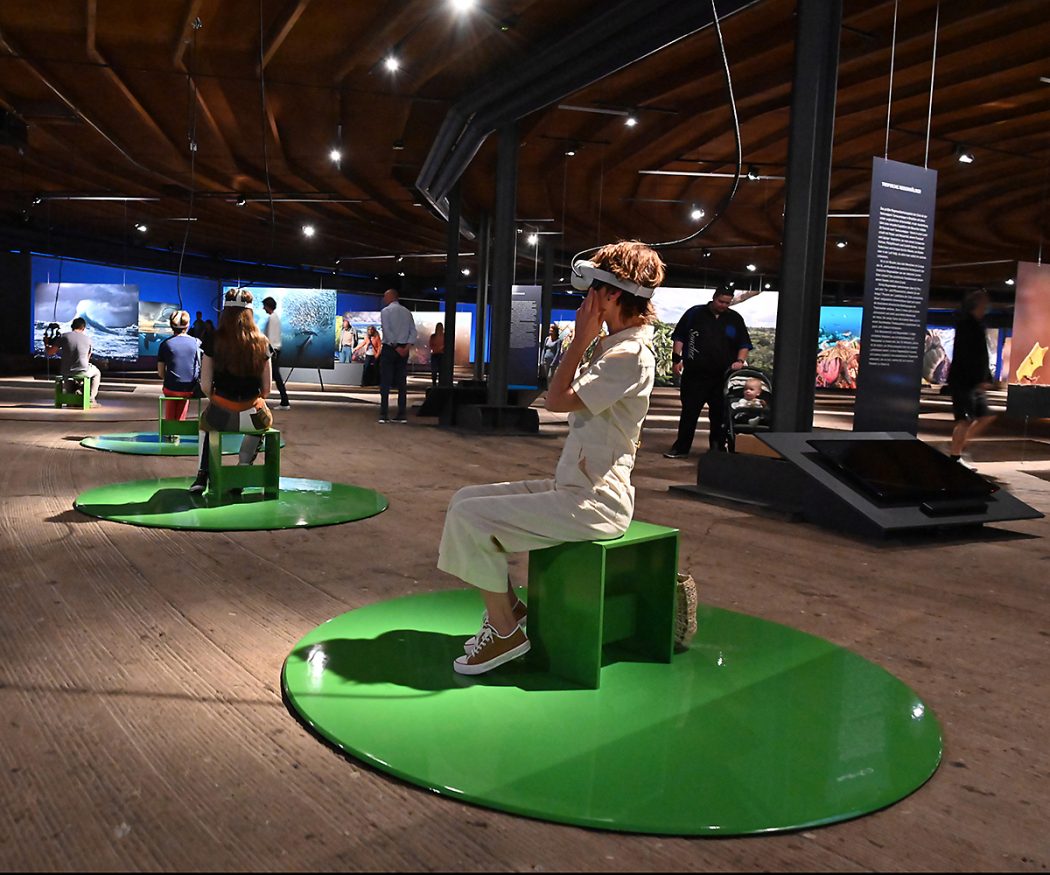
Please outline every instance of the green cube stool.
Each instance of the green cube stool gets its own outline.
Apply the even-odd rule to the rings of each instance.
[[[530,552],[528,582],[528,633],[531,643],[531,659],[548,672],[586,688],[599,689],[603,658],[641,657],[644,661],[671,662],[674,650],[675,602],[679,530],[633,520],[624,536],[610,540],[566,543]]]
[[[196,417],[192,419],[180,420],[169,420],[164,418],[164,402],[169,401],[191,401],[195,399],[179,396],[168,396],[163,394],[158,397],[158,437],[162,442],[166,436],[186,436],[197,435],[199,430],[199,421],[201,410],[201,399],[196,399],[197,405]]]
[[[54,407],[60,407],[64,405],[74,407],[81,407],[86,410],[90,408],[90,377],[86,374],[72,374],[65,377],[56,378],[54,388],[55,392]],[[80,392],[74,391],[68,392],[65,385],[67,381],[80,381]]]
[[[265,431],[231,432],[240,435],[261,435],[263,440],[264,465],[222,465],[222,437],[226,432],[211,431],[208,443],[209,459],[209,478],[208,493],[222,501],[227,493],[233,488],[262,487],[266,499],[276,500],[279,496],[280,464],[281,443],[279,430],[271,428]]]

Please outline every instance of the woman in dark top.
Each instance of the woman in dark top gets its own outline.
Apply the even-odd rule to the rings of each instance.
[[[201,388],[210,401],[201,417],[199,473],[190,488],[190,492],[203,492],[207,485],[209,460],[208,451],[209,432],[263,431],[272,425],[272,414],[264,401],[271,389],[271,349],[266,339],[257,328],[251,306],[253,300],[250,290],[239,288],[229,290],[226,294],[218,328],[212,336],[205,338],[202,344]],[[259,436],[246,434],[242,441],[239,456],[239,464],[251,465],[256,457],[261,440]]]

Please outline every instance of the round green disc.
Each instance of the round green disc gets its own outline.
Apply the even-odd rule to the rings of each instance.
[[[88,515],[112,521],[150,527],[214,531],[245,531],[324,526],[360,520],[379,514],[389,506],[386,498],[378,492],[351,485],[318,480],[281,477],[279,498],[266,500],[261,488],[246,487],[240,497],[227,497],[225,503],[219,504],[208,494],[194,494],[187,491],[194,478],[182,477],[135,481],[106,485],[89,490],[78,496],[74,503],[76,509]]]
[[[540,671],[525,657],[471,679],[454,673],[450,664],[479,625],[483,606],[476,592],[462,590],[404,597],[355,610],[328,621],[303,638],[288,657],[281,673],[285,697],[294,714],[325,740],[380,770],[456,799],[535,818],[609,830],[678,835],[735,835],[797,829],[853,818],[890,805],[919,788],[936,770],[941,757],[941,731],[936,717],[908,687],[881,668],[832,643],[775,623],[724,610],[700,607],[698,632],[690,648],[668,664],[609,661],[602,669],[600,690],[577,689]]]
[[[80,441],[81,446],[99,450],[127,454],[173,456],[197,456],[199,443],[197,435],[181,436],[178,443],[167,440],[162,441],[156,432],[135,432],[108,434],[86,437]],[[238,453],[242,437],[236,434],[223,434],[222,450],[224,455],[233,455]],[[281,437],[281,446],[285,447],[285,439]]]

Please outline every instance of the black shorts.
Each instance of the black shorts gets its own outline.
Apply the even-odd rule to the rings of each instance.
[[[992,415],[984,391],[979,387],[952,387],[951,392],[953,412],[955,421],[974,420]]]

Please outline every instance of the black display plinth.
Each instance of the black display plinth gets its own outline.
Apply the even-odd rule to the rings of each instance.
[[[809,442],[829,434],[785,433],[757,434],[759,440],[778,455],[780,459],[744,454],[708,453],[698,464],[697,488],[682,487],[702,498],[729,499],[748,504],[756,504],[781,512],[796,512],[801,519],[836,531],[876,539],[919,532],[934,534],[997,522],[1040,518],[1044,515],[1000,488],[982,501],[954,501],[949,494],[933,502],[921,500],[889,502],[878,500],[827,463]],[[910,433],[876,433],[834,432],[836,441],[917,441]]]
[[[458,409],[456,427],[475,432],[534,434],[539,432],[539,420],[538,411],[533,408],[519,406],[478,404],[476,405],[464,405]]]
[[[1020,418],[1050,418],[1050,386],[1040,385],[1032,385],[1010,384],[1008,390],[1006,411],[1008,416]]]

